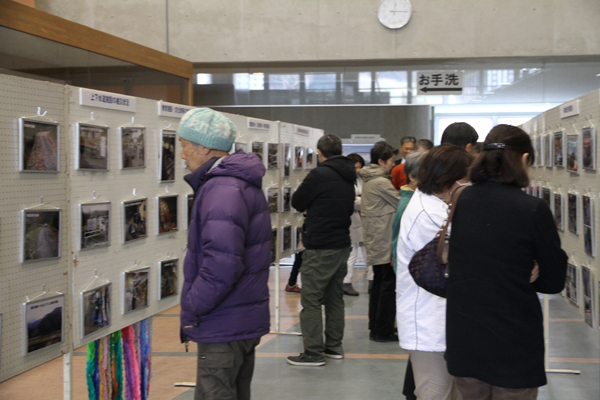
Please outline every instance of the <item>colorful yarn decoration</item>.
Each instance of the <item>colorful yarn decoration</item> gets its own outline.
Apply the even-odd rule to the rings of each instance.
[[[145,320],[140,323],[139,339],[140,337],[140,368],[141,376],[140,380],[141,390],[141,400],[147,400],[147,347],[147,320]]]
[[[139,326],[139,323],[136,323],[132,332],[133,333],[132,338],[130,350],[132,352],[131,356],[132,364],[132,368],[134,379],[134,392],[135,400],[141,400],[140,374],[140,365],[138,356],[139,352],[139,348],[137,346],[139,345],[139,341],[135,333],[136,331],[135,327]],[[139,329],[136,330],[139,332]]]
[[[98,379],[98,400],[104,400],[103,395],[104,388],[103,385],[103,380],[102,365],[104,362],[104,342],[100,339],[96,342],[98,342],[98,359],[97,363]]]
[[[101,345],[99,340],[96,340],[95,354],[94,373],[93,378],[96,397],[98,400],[100,396],[100,384],[99,373],[100,347]]]
[[[153,326],[153,317],[147,318],[148,324],[148,362],[147,366],[148,370],[148,388],[147,390],[149,395],[149,393],[150,383],[152,379],[152,354],[151,356],[152,348]]]
[[[134,400],[134,384],[133,367],[131,354],[132,338],[132,333],[133,329],[131,325],[122,330],[123,344],[123,354],[125,374],[126,382],[125,386],[125,390],[126,400]]]
[[[101,400],[111,400],[110,395],[110,372],[108,367],[109,361],[109,357],[110,343],[109,338],[110,337],[106,336],[102,338],[101,337],[102,349],[101,378]]]
[[[95,359],[96,349],[96,342],[92,342],[87,345],[87,358],[86,373],[88,392],[88,396],[90,400],[97,400],[96,392],[95,390],[93,378],[96,363]]]
[[[114,371],[113,376],[113,396],[114,400],[123,400],[123,363],[122,340],[122,335],[121,331],[117,331],[111,335],[111,344],[114,343],[114,349],[111,353],[113,358]]]

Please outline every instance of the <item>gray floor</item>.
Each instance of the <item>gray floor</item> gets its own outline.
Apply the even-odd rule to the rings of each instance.
[[[401,392],[407,360],[400,359],[347,358],[343,360],[329,360],[325,367],[295,367],[286,364],[284,356],[257,357],[252,389],[252,398],[260,400],[284,399],[288,400],[325,399],[329,400],[378,399],[403,399]],[[548,374],[548,385],[540,389],[538,400],[600,400],[599,332],[585,324],[575,310],[559,296],[550,296],[550,318],[559,320],[550,322],[550,357],[569,359],[551,363],[550,368],[558,369],[581,370],[581,375]],[[368,340],[367,319],[346,319],[344,344],[345,352],[359,356],[369,354],[406,354],[396,343],[376,343]],[[260,348],[258,353],[300,353],[302,349],[301,337],[281,335]],[[356,298],[345,296],[347,316],[367,316],[368,296],[364,293]],[[179,396],[175,400],[193,400],[193,389]],[[362,273],[355,287],[360,290],[366,287]],[[297,324],[289,331],[300,331]]]

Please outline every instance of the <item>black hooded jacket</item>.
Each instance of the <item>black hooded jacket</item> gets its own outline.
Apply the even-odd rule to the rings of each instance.
[[[310,172],[292,196],[292,206],[300,212],[307,212],[303,228],[303,243],[306,249],[333,249],[351,247],[349,229],[351,222],[350,218],[354,210],[355,189],[354,184],[356,177],[354,162],[345,156],[332,156]]]

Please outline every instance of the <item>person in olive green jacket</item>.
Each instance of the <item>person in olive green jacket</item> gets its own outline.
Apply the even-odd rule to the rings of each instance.
[[[375,144],[371,150],[371,164],[361,170],[360,175],[363,181],[363,190],[361,198],[361,212],[364,242],[367,252],[367,265],[373,265],[374,277],[369,300],[369,320],[370,338],[379,342],[398,341],[397,336],[394,332],[395,310],[395,273],[391,265],[392,257],[392,223],[400,198],[400,193],[392,186],[390,172],[394,165],[394,148],[383,140]]]

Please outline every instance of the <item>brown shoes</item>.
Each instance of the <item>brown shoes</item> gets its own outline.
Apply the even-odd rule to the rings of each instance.
[[[286,292],[295,293],[301,293],[301,289],[298,285],[290,286],[286,284],[285,290]]]

